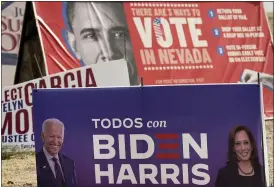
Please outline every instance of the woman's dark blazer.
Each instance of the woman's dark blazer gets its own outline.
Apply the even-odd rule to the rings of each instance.
[[[222,168],[220,168],[218,173],[217,178],[215,182],[215,187],[243,187],[239,185],[240,176],[238,171],[238,167],[237,163],[229,162],[227,162],[226,166]],[[255,174],[254,173],[256,180],[256,184],[255,186],[261,187],[265,187],[264,172],[263,167],[259,164],[256,165],[258,166],[254,166]]]

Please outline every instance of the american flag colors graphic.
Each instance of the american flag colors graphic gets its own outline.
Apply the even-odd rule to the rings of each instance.
[[[161,26],[161,18],[157,17],[159,18],[156,18],[153,22],[153,26],[156,37],[157,40],[161,39],[162,35],[163,37],[163,32]]]

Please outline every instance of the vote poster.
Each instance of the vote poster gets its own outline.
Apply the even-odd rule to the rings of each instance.
[[[13,150],[13,149],[22,151],[34,149],[33,119],[32,109],[33,103],[32,94],[32,90],[36,88],[68,88],[91,87],[129,86],[128,71],[124,60],[111,61],[111,64],[107,63],[97,64],[78,68],[37,79],[12,86],[2,88],[2,103],[1,101],[2,123],[1,131],[2,139],[2,148],[5,147],[5,151]],[[51,102],[55,102],[54,98]]]
[[[240,125],[246,126],[254,136],[258,153],[259,161],[264,166],[264,157],[267,158],[267,151],[264,156],[262,143],[266,139],[261,137],[263,132],[261,104],[261,91],[259,85],[232,85],[211,85],[169,86],[106,88],[51,89],[38,89],[33,91],[33,107],[35,144],[38,178],[41,184],[50,186],[50,169],[45,160],[41,132],[45,132],[44,139],[46,150],[56,150],[55,154],[59,153],[59,158],[65,158],[73,163],[71,167],[63,166],[64,176],[69,183],[76,180],[71,178],[74,169],[78,187],[93,187],[97,186],[112,187],[120,187],[141,186],[146,187],[157,186],[177,186],[194,187],[199,186],[214,187],[218,170],[225,166],[228,147],[228,135],[234,127]],[[54,119],[61,121],[65,130],[53,130],[60,126],[50,128],[45,125],[43,131],[42,124]]]
[[[142,77],[144,85],[194,84],[221,83],[253,83],[262,82],[264,86],[263,93],[265,117],[273,117],[273,45],[262,2],[140,2],[34,2],[41,37],[42,47],[45,54],[46,70],[48,75],[82,66],[120,59],[126,60],[131,85],[139,85]]]

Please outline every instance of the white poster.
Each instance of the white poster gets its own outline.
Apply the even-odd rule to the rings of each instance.
[[[79,68],[73,70],[47,76],[43,78],[33,80],[12,86],[6,87],[2,89],[2,126],[1,130],[2,136],[2,149],[4,146],[6,150],[14,149],[19,150],[34,149],[34,141],[32,115],[32,90],[35,88],[69,88],[92,87],[103,87],[126,86],[130,86],[128,71],[126,61],[124,60],[113,61]],[[54,102],[54,97],[51,101]]]

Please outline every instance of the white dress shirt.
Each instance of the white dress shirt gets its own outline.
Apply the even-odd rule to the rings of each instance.
[[[55,167],[54,169],[55,164],[53,160],[51,159],[55,156],[53,156],[49,153],[48,152],[45,148],[46,147],[43,147],[43,151],[45,155],[51,169],[53,173],[55,178],[56,178]],[[62,170],[62,166],[61,166],[58,154],[54,157],[56,158],[59,165],[60,166],[62,175],[64,180],[65,180],[64,177],[63,171]]]

